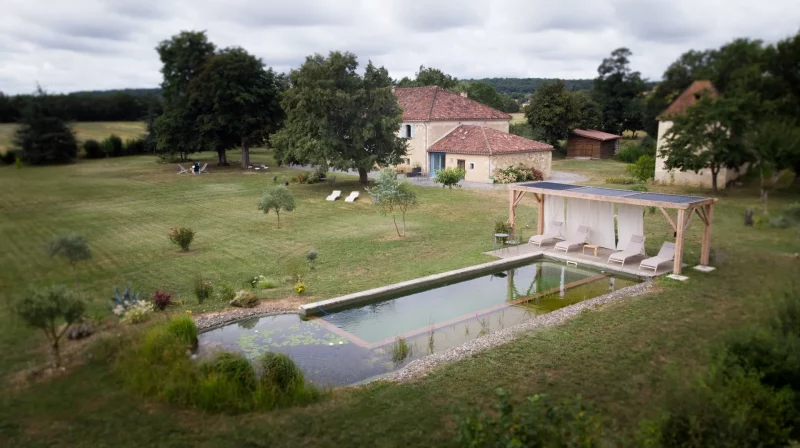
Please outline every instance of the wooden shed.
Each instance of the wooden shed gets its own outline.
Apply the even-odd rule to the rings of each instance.
[[[575,129],[570,134],[568,138],[567,149],[567,158],[580,158],[603,159],[612,157],[618,151],[619,140],[621,136],[594,130]]]

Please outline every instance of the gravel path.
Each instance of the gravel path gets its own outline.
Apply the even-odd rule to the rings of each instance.
[[[525,332],[535,329],[556,326],[588,309],[612,302],[623,297],[640,295],[646,293],[652,286],[652,282],[648,281],[582,302],[545,314],[541,315],[521,324],[487,335],[453,348],[413,361],[400,370],[378,378],[372,381],[403,381],[423,376],[434,367],[445,363],[449,363],[469,357],[485,350],[510,342],[515,339],[518,333]]]

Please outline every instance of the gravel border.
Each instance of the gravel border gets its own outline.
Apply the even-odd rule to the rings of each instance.
[[[255,317],[265,317],[277,315],[294,314],[300,315],[299,310],[293,310],[280,307],[257,307],[253,308],[236,308],[219,312],[202,315],[193,316],[199,332],[201,334],[244,319]]]
[[[439,365],[456,361],[466,358],[488,349],[508,343],[515,339],[518,333],[530,331],[535,329],[556,326],[580,314],[585,310],[609,303],[624,297],[632,297],[647,293],[654,284],[651,280],[640,283],[602,296],[565,307],[555,311],[535,317],[525,322],[476,339],[455,347],[413,361],[401,369],[356,385],[357,386],[368,384],[377,381],[401,382],[424,376],[433,368]]]

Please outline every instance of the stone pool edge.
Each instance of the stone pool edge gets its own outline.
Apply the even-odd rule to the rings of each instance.
[[[293,314],[298,315],[300,311],[289,309],[262,309],[254,308],[246,309],[235,309],[228,312],[223,312],[210,316],[199,315],[193,317],[198,329],[198,333],[200,334],[220,328],[236,322],[251,318]]]
[[[404,292],[470,277],[495,271],[504,267],[516,265],[526,261],[542,258],[551,258],[544,254],[538,252],[531,254],[526,254],[502,259],[414,279],[354,293],[316,302],[301,305],[298,309],[301,316],[309,316],[333,312],[341,308],[379,300],[383,298],[390,297]],[[606,268],[607,272],[618,272],[611,268]],[[620,275],[630,276],[630,274],[620,272]]]
[[[536,329],[557,326],[589,309],[615,301],[624,297],[633,297],[645,294],[651,290],[654,284],[653,280],[647,280],[640,283],[588,300],[571,305],[545,314],[539,315],[525,322],[476,339],[438,353],[435,353],[413,361],[400,370],[366,380],[362,382],[344,387],[360,387],[377,381],[398,382],[415,379],[423,376],[436,366],[461,360],[481,352],[513,341],[519,333],[528,332]]]

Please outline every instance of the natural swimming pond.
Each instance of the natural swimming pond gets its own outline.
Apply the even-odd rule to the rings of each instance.
[[[250,359],[268,351],[283,352],[293,358],[309,380],[316,384],[335,386],[352,384],[399,369],[412,360],[462,344],[467,341],[523,322],[533,317],[637,283],[637,279],[542,260],[473,278],[447,283],[373,303],[356,306],[305,320],[294,314],[251,318],[200,334],[200,349],[207,352],[219,348],[242,351]]]

